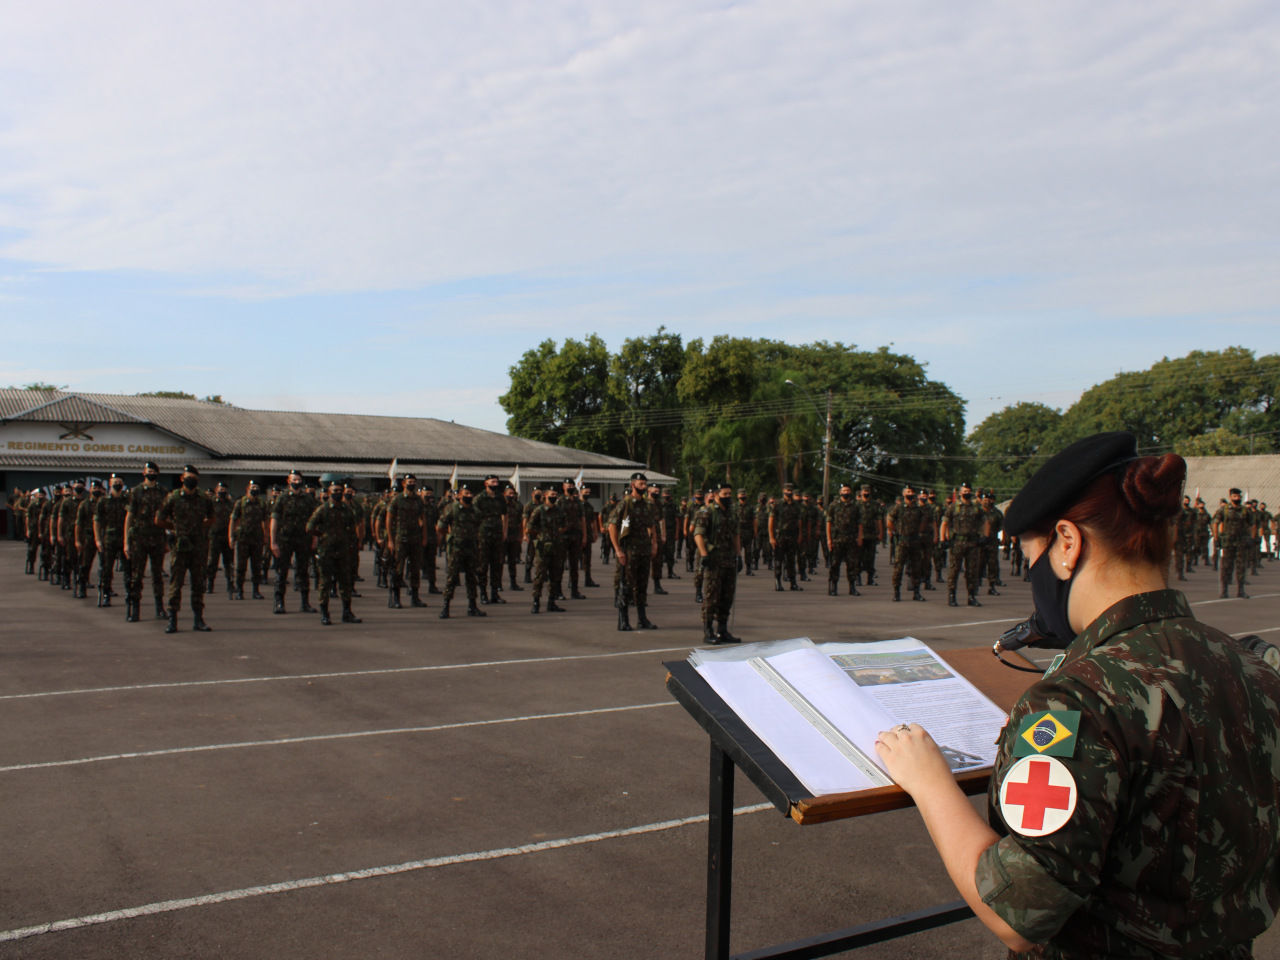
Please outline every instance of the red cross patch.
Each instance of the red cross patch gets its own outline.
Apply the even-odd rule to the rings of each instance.
[[[1076,806],[1078,791],[1073,776],[1064,764],[1053,756],[1030,755],[1022,758],[1008,770],[1001,785],[999,794],[1001,813],[1010,829],[1023,836],[1043,836],[1058,830],[1070,819]]]

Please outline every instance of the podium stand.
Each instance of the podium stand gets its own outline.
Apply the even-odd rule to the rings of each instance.
[[[735,767],[740,769],[779,811],[803,826],[912,806],[911,796],[895,785],[814,798],[779,758],[744,723],[687,661],[663,662],[669,672],[666,683],[668,690],[710,736],[710,771],[706,951],[706,960],[730,960],[729,948],[732,882],[734,785]],[[826,934],[735,955],[733,960],[809,960],[877,943],[973,917],[973,913],[962,900],[952,902]],[[1007,713],[1036,676],[1008,669],[995,660],[988,647],[938,654]],[[960,773],[956,779],[966,796],[987,792],[990,771]]]

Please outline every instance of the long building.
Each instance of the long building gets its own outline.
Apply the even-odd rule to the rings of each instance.
[[[184,464],[198,466],[204,486],[224,480],[237,493],[249,479],[283,484],[289,471],[297,468],[311,482],[327,476],[352,477],[363,490],[386,489],[393,459],[400,475],[410,472],[439,491],[455,472],[460,482],[477,481],[491,473],[507,479],[516,472],[522,498],[537,484],[582,476],[593,488],[593,498],[624,490],[631,472],[647,469],[645,464],[429,418],[255,410],[205,401],[144,396],[0,389],[0,483],[6,491],[52,485],[78,477],[105,477],[118,472],[131,484],[140,481],[143,462],[156,461],[166,486],[173,486]],[[658,483],[673,483],[673,477],[648,473]]]

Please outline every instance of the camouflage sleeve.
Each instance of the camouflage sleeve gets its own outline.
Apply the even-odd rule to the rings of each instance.
[[[694,522],[694,536],[702,535],[705,539],[708,535],[708,529],[709,515],[707,509],[703,508],[697,512]]]
[[[313,511],[308,520],[305,527],[307,533],[314,535],[318,535],[322,526],[322,518],[321,514],[322,508],[318,508]]]
[[[1057,933],[1099,883],[1114,832],[1124,813],[1121,808],[1135,780],[1142,781],[1147,775],[1134,764],[1124,761],[1125,748],[1119,725],[1096,693],[1071,676],[1037,683],[1016,707],[1010,719],[1011,732],[1016,733],[1020,720],[1048,710],[1080,713],[1073,754],[1056,756],[1074,778],[1078,794],[1074,810],[1063,826],[1042,836],[1026,835],[1004,819],[998,803],[992,804],[993,829],[1006,835],[980,855],[975,877],[977,890],[983,901],[1020,934],[1035,943],[1043,943]],[[998,796],[1003,781],[1017,761],[1002,750],[993,781],[993,796]],[[1006,739],[1010,753],[1014,744]]]
[[[159,510],[156,515],[156,519],[162,519],[167,521],[172,517],[173,511],[173,498],[176,494],[171,494],[166,496]]]

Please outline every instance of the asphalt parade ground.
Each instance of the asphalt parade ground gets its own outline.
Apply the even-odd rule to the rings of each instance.
[[[428,609],[389,610],[369,581],[354,605],[364,624],[323,627],[288,594],[289,615],[272,616],[270,600],[231,602],[220,585],[205,607],[212,633],[192,633],[186,608],[174,636],[150,616],[149,587],[139,624],[126,624],[122,597],[108,611],[22,574],[23,546],[0,542],[0,958],[415,958],[691,958],[703,956],[708,744],[700,727],[665,693],[663,661],[685,657],[701,637],[691,577],[680,563],[668,597],[652,597],[648,613],[661,629],[618,634],[609,588],[594,589],[559,614],[529,615],[529,586],[478,618],[438,619],[440,597],[427,595]],[[802,828],[783,817],[738,775],[732,949],[744,951],[917,909],[956,898],[914,809]],[[882,583],[857,597],[827,597],[824,569],[801,593],[775,593],[771,576],[740,577],[733,631],[749,641],[808,635],[816,641],[917,637],[942,650],[984,646],[1031,610],[1029,587],[1015,582],[975,607],[948,608],[943,590],[927,593],[928,603],[893,603],[882,552]],[[1280,565],[1267,563],[1244,600],[1219,601],[1216,574],[1200,569],[1185,586],[1200,618],[1231,633],[1280,634]],[[1006,952],[975,920],[858,951],[860,957],[999,958]],[[1280,959],[1280,935],[1261,939],[1256,956]]]

